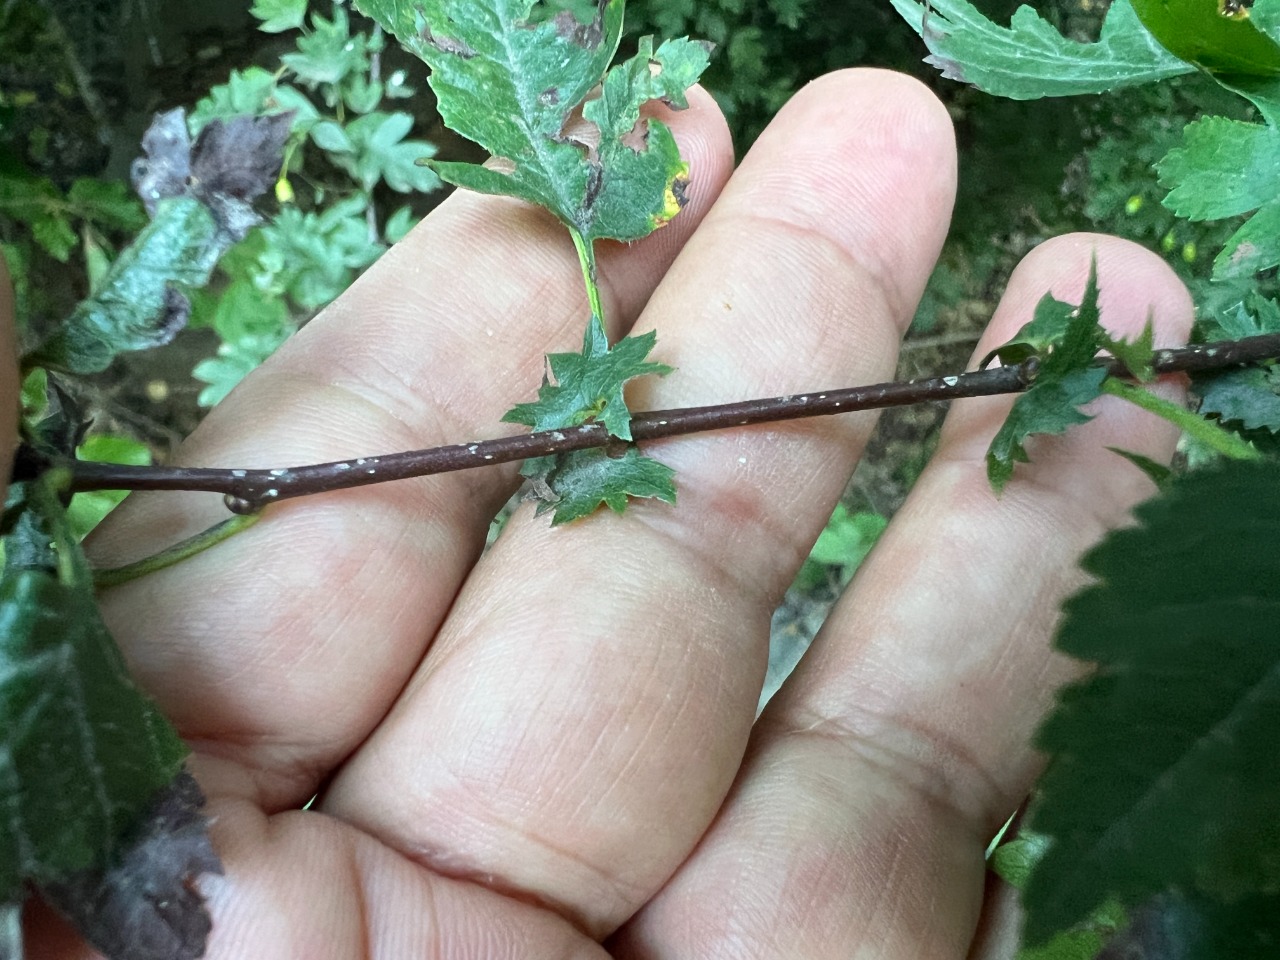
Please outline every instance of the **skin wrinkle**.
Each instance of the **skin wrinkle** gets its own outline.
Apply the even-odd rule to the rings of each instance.
[[[800,224],[777,214],[760,210],[750,210],[743,213],[742,218],[752,225],[751,237],[758,238],[767,230],[780,232],[784,235],[796,234],[805,244],[798,244],[795,237],[784,242],[783,249],[805,250],[805,259],[820,260],[824,266],[831,261],[838,265],[839,272],[820,269],[815,272],[819,275],[844,275],[850,278],[850,286],[856,291],[874,295],[882,307],[870,315],[892,318],[899,330],[905,327],[914,315],[914,305],[907,306],[906,297],[913,296],[912,303],[920,298],[918,293],[892,289],[897,285],[880,269],[874,269],[864,256],[866,250],[854,251],[845,243],[817,225]],[[828,315],[832,326],[842,328],[847,322],[849,312],[846,304],[836,298]],[[806,370],[808,366],[802,359],[793,363],[793,369]],[[822,255],[816,255],[808,247],[815,242]],[[892,342],[893,352],[897,351],[900,340],[896,336]],[[828,288],[818,288],[819,295],[828,295]],[[815,335],[824,332],[815,329]]]
[[[779,739],[812,738],[846,750],[858,761],[875,767],[910,793],[946,810],[959,822],[975,822],[996,804],[992,803],[967,810],[956,798],[967,795],[953,786],[956,780],[967,779],[977,784],[992,799],[1002,794],[998,778],[950,735],[921,723],[913,723],[904,717],[862,712],[870,732],[860,730],[854,715],[858,709],[851,703],[845,705],[845,715],[829,716],[797,711],[783,720],[764,722],[762,730]],[[904,735],[907,745],[896,745],[892,732]]]
[[[358,856],[353,855],[348,858],[349,886],[353,889],[356,912],[359,921],[357,925],[360,941],[358,957],[371,959],[374,955],[371,939],[372,924],[368,901],[366,896],[364,879]]]
[[[761,171],[756,187],[766,198],[750,206],[758,210],[773,210],[767,198],[772,194],[788,197],[788,209],[797,220],[808,219],[811,225],[842,227],[848,232],[842,246],[860,249],[869,260],[880,264],[874,272],[888,292],[896,294],[898,313],[911,317],[920,292],[900,286],[901,245],[911,251],[931,247],[935,256],[945,236],[936,219],[926,217],[919,224],[927,241],[912,231],[917,223],[903,213],[900,197],[910,194],[917,210],[950,209],[956,174],[954,133],[950,118],[935,97],[922,98],[917,95],[923,88],[918,81],[886,73],[880,79],[900,89],[884,93],[896,103],[910,104],[919,117],[906,117],[869,111],[855,113],[843,104],[824,122],[815,118],[814,129],[854,130],[847,148],[809,152],[803,139],[791,144],[791,163]],[[833,193],[846,197],[847,207],[840,218],[832,218],[820,198]],[[934,178],[913,176],[908,190],[894,187],[906,174],[943,167],[945,174]],[[808,184],[797,183],[796,171],[826,171]],[[849,153],[870,158],[856,167],[846,162]],[[887,237],[881,228],[886,221],[895,223],[895,232]],[[933,197],[921,203],[920,192],[933,186]],[[847,175],[835,183],[826,182],[841,171]],[[897,204],[891,214],[884,211],[885,204]],[[868,242],[867,232],[876,234],[877,243]],[[743,164],[744,169],[753,162],[750,152]],[[908,144],[903,141],[904,134],[913,138]]]

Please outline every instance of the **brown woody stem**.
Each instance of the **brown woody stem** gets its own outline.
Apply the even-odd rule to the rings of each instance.
[[[588,423],[576,427],[312,465],[269,469],[190,468],[157,466],[143,467],[74,460],[48,462],[26,447],[19,451],[12,476],[21,481],[55,465],[71,471],[71,491],[109,489],[210,491],[224,494],[233,512],[248,514],[279,500],[359,486],[478,467],[617,443],[600,423]],[[1038,363],[1034,358],[1018,365],[927,379],[805,393],[719,405],[635,413],[630,424],[634,442],[754,424],[941,400],[1022,392],[1033,381]],[[1209,371],[1280,358],[1280,333],[1156,351],[1151,365],[1157,374]],[[1117,376],[1128,372],[1115,360],[1101,360]]]

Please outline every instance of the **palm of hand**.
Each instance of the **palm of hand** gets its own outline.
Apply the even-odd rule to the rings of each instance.
[[[209,958],[592,957],[962,957],[996,947],[982,928],[984,843],[1024,797],[1037,766],[1027,738],[1068,668],[1046,646],[1058,601],[1080,581],[1072,561],[1150,489],[1107,444],[1167,459],[1176,440],[1169,428],[1105,400],[1089,427],[1047,444],[998,502],[986,486],[981,457],[1009,402],[968,401],[952,411],[934,460],[796,673],[754,724],[771,613],[846,482],[875,420],[864,415],[771,425],[652,444],[649,452],[679,471],[679,506],[644,503],[555,531],[525,506],[478,564],[488,520],[519,481],[513,466],[400,482],[279,505],[266,521],[218,549],[107,594],[106,615],[140,680],[191,742],[228,875],[204,880],[215,922]],[[946,112],[912,80],[874,71],[846,71],[808,86],[779,116],[735,174],[725,126],[705,93],[669,119],[695,174],[690,206],[670,227],[640,244],[603,251],[600,273],[613,330],[659,328],[658,358],[679,372],[632,395],[634,409],[704,403],[891,378],[896,350],[945,234],[955,184],[955,153]],[[183,450],[185,463],[276,466],[446,443],[492,431],[519,391],[538,382],[544,352],[575,347],[585,310],[571,247],[554,222],[513,201],[457,194],[217,409]],[[1184,335],[1192,314],[1188,295],[1156,257],[1110,238],[1070,238],[1045,244],[1019,267],[977,354],[1013,335],[1044,291],[1077,298],[1097,248],[1105,318],[1139,327],[1152,307],[1165,343]],[[93,543],[99,561],[118,564],[210,524],[220,507],[186,495],[134,496]],[[34,956],[84,956],[49,918],[35,920]]]

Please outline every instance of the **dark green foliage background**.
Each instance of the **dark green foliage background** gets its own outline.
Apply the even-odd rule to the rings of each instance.
[[[704,81],[726,110],[740,155],[794,90],[827,71],[861,64],[910,72],[937,91],[956,121],[962,168],[952,236],[917,318],[917,333],[956,322],[992,303],[1012,263],[1040,240],[1068,230],[1095,229],[1126,235],[1162,253],[1189,282],[1207,276],[1210,258],[1234,223],[1194,224],[1179,222],[1157,202],[1162,194],[1150,166],[1178,138],[1182,125],[1207,109],[1225,115],[1240,115],[1239,99],[1222,95],[1208,82],[1168,84],[1113,96],[1027,102],[1001,100],[944,79],[923,61],[923,45],[886,2],[870,0],[833,4],[807,0],[635,0],[629,5],[624,53],[643,35],[701,37],[717,43],[717,52]],[[0,169],[47,177],[62,191],[78,176],[122,176],[121,158],[102,151],[78,84],[41,27],[40,5],[10,4],[0,7]],[[270,61],[275,39],[257,32],[245,1],[242,36],[221,37],[226,63],[210,62],[208,77],[196,77],[167,62],[140,71],[148,95],[128,94],[130,109],[157,109],[195,101],[231,69]],[[102,55],[102,37],[78,37],[80,17],[62,18],[69,46],[90,69],[92,93],[110,108],[121,102],[123,79],[141,68],[120,66]],[[1051,0],[1033,5],[1056,26],[1083,40],[1095,35],[1106,5],[1082,0]],[[21,225],[0,208],[0,243],[25,275],[55,269]],[[123,0],[93,0],[95,30],[138,31]],[[181,20],[195,15],[175,0],[157,4],[152,18]],[[986,0],[978,6],[994,18],[1006,20],[1018,4],[1009,0]],[[1197,293],[1223,303],[1238,298],[1238,291],[1205,287]],[[548,7],[585,12],[592,0],[550,0]],[[443,137],[441,159],[474,158]],[[185,51],[165,49],[160,55],[177,62]]]

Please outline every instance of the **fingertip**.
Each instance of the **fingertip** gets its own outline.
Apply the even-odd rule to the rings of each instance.
[[[1156,346],[1185,344],[1194,320],[1194,304],[1185,286],[1162,257],[1135,243],[1105,234],[1075,233],[1047,240],[1029,253],[1015,269],[1004,294],[974,354],[974,361],[1012,339],[1034,315],[1036,306],[1047,293],[1066,303],[1080,304],[1090,274],[1096,263],[1100,321],[1112,335],[1133,340],[1152,322]],[[1113,503],[1126,505],[1150,492],[1150,483],[1139,471],[1106,449],[1114,446],[1166,463],[1175,451],[1180,431],[1162,419],[1115,398],[1104,397],[1083,408],[1094,419],[1059,436],[1030,438],[1031,464],[1019,467],[1012,483],[1020,476],[1045,486],[1080,492],[1102,489],[1105,476],[1116,473]],[[980,459],[1015,401],[1008,396],[966,401],[948,416],[939,452],[952,460]],[[1177,403],[1186,395],[1183,378],[1163,378],[1145,388]]]
[[[1090,233],[1075,233],[1049,239],[1029,252],[1012,273],[1006,291],[974,355],[979,357],[1012,338],[1033,315],[1036,305],[1047,292],[1062,301],[1075,304],[1081,301],[1091,269],[1096,262],[1100,320],[1113,335],[1132,338],[1141,334],[1149,318],[1154,324],[1156,346],[1169,346],[1185,343],[1194,320],[1194,304],[1186,287],[1164,259],[1139,244],[1109,235]]]
[[[957,161],[953,125],[943,105],[922,83],[904,75],[880,69],[854,68],[831,72],[802,87],[779,112],[746,155],[739,171],[749,188],[742,191],[742,204],[763,215],[784,217],[796,225],[826,233],[839,245],[852,251],[882,287],[903,326],[913,314],[949,228],[957,181]]]

